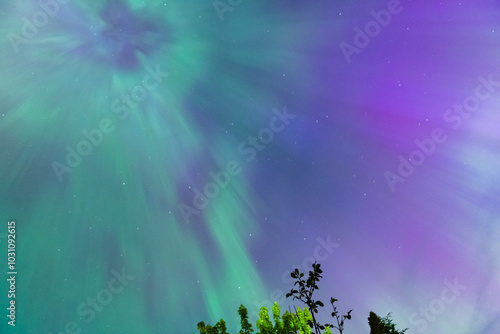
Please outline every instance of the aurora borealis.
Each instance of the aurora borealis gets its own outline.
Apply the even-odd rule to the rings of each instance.
[[[279,301],[283,310],[302,304],[283,298],[292,286],[289,274],[295,266],[307,271],[314,260],[321,262],[324,273],[317,296],[326,303],[333,295],[341,312],[354,309],[344,333],[369,333],[367,318],[371,310],[384,317],[390,311],[398,328],[409,328],[408,333],[499,334],[500,326],[500,159],[497,155],[500,138],[500,61],[495,48],[500,42],[500,2],[491,0],[469,1],[256,1],[36,0],[0,2],[0,161],[1,267],[7,279],[7,222],[16,222],[16,327],[7,324],[8,281],[1,279],[2,333],[195,333],[198,321],[213,324],[223,317],[232,333],[237,333],[239,304],[245,304],[253,318],[260,307]],[[324,307],[325,322],[331,310]]]

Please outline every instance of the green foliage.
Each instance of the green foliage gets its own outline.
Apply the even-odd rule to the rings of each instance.
[[[399,331],[395,328],[395,324],[392,323],[391,314],[390,312],[385,318],[381,318],[373,312],[370,312],[368,319],[368,321],[370,328],[370,334],[401,334],[405,333],[408,329],[406,329]]]
[[[239,332],[239,334],[248,334],[253,333],[252,325],[248,322],[248,312],[246,308],[242,305],[240,305],[238,312],[240,316],[241,322],[241,328],[242,328]]]
[[[219,330],[219,334],[228,334],[227,332],[227,328],[224,320],[223,319],[219,319],[221,320],[216,324],[217,329]]]
[[[283,321],[283,328],[281,332],[280,331],[276,331],[277,334],[287,334],[291,333],[295,334],[296,332],[296,328],[294,318],[295,315],[290,313],[291,312],[286,311],[283,315],[282,317]]]
[[[197,326],[200,332],[200,334],[228,334],[225,322],[222,318],[216,325],[212,327],[211,325],[206,325],[203,321],[199,323],[198,324]]]
[[[258,334],[273,334],[274,332],[273,326],[272,323],[269,318],[268,310],[266,307],[262,307],[259,314],[260,318],[260,319],[257,320],[256,328],[260,331]]]
[[[200,332],[200,334],[207,334],[207,329],[204,322],[202,321],[197,324],[197,327]],[[211,327],[210,324],[209,327]]]
[[[299,322],[300,326],[299,325],[300,334],[312,334],[311,330],[313,322],[313,319],[310,312],[309,312],[307,308],[305,308],[302,312],[299,307],[296,310],[296,315]]]
[[[298,329],[300,334],[311,334],[311,329],[310,325],[312,322],[312,318],[310,313],[305,307],[303,311],[298,307],[295,313],[285,312],[281,317],[281,312],[278,304],[275,302],[272,308],[273,316],[274,326],[269,317],[268,310],[266,307],[262,307],[260,311],[256,326],[260,332],[256,334],[296,334]]]
[[[281,313],[279,305],[275,302],[272,307],[272,311],[274,324],[273,333],[280,334],[287,334],[287,332],[285,332],[284,325],[285,319],[284,321],[285,315],[283,315],[283,321],[281,318]]]
[[[300,334],[311,334],[310,328],[308,325],[311,321],[311,315],[307,309],[301,310],[298,308],[295,314],[287,311],[281,316],[280,306],[275,302],[272,308],[273,318],[274,323],[270,320],[268,310],[266,307],[262,307],[260,311],[256,326],[259,332],[255,334],[296,334],[300,329]],[[215,326],[206,325],[202,322],[198,323],[199,334],[228,334],[224,320],[221,319]],[[253,333],[252,325],[248,321],[248,311],[242,304],[238,310],[241,320],[241,329],[238,334],[249,334]]]

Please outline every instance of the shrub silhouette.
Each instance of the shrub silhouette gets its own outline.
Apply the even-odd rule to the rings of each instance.
[[[318,307],[324,307],[324,303],[318,300],[313,300],[313,294],[315,290],[319,290],[317,283],[322,276],[321,275],[322,271],[318,263],[314,262],[312,265],[313,270],[309,272],[308,280],[303,280],[304,274],[297,269],[296,269],[290,274],[292,278],[295,278],[294,286],[298,284],[298,290],[292,289],[289,293],[285,294],[287,298],[292,296],[294,299],[298,299],[306,304],[312,316],[312,320],[307,323],[313,330],[314,328],[316,334],[320,334],[321,330],[325,330],[326,327],[331,328],[335,328],[342,334],[344,327],[344,323],[346,319],[351,319],[351,310],[345,315],[340,316],[334,304],[338,300],[332,297],[330,300],[333,310],[331,314],[334,319],[336,319],[337,325],[329,324],[321,325],[315,318],[315,313],[318,313]]]

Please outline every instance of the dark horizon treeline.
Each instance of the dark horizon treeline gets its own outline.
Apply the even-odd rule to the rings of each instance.
[[[282,316],[279,305],[275,302],[272,308],[273,321],[270,320],[267,307],[262,307],[259,314],[260,318],[257,320],[256,327],[259,331],[255,334],[332,334],[331,330],[335,329],[341,334],[343,334],[345,321],[351,319],[351,310],[344,315],[340,315],[335,305],[336,299],[332,297],[330,300],[333,310],[331,316],[335,320],[335,324],[327,323],[321,324],[317,321],[315,316],[318,312],[318,308],[324,307],[324,303],[319,300],[314,300],[313,295],[314,291],[319,289],[317,284],[320,280],[322,271],[319,264],[315,262],[312,266],[313,270],[309,272],[309,276],[306,281],[303,278],[305,274],[296,269],[289,275],[295,279],[294,286],[286,296],[287,298],[292,297],[302,302],[306,305],[303,310],[296,308],[295,312],[286,311]],[[408,329],[397,330],[395,324],[392,324],[391,313],[382,318],[372,311],[370,311],[368,319],[368,323],[370,327],[370,334],[404,334]],[[207,325],[202,321],[196,324],[200,334],[228,334],[225,320],[221,319],[215,326]],[[251,334],[255,332],[248,320],[248,311],[242,304],[237,312],[240,314],[241,329],[237,334]]]

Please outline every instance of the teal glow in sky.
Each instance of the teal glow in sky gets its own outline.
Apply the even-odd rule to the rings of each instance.
[[[252,316],[278,299],[284,310],[295,303],[283,297],[292,287],[289,275],[295,265],[307,270],[313,260],[321,261],[325,276],[319,291],[323,301],[335,296],[340,310],[354,309],[345,333],[368,333],[368,311],[383,315],[392,312],[396,324],[412,333],[500,334],[499,179],[500,74],[497,53],[499,4],[495,1],[428,2],[402,1],[296,3],[288,1],[259,2],[155,1],[100,0],[91,2],[47,0],[1,3],[0,8],[0,180],[1,248],[7,248],[7,221],[15,220],[17,237],[16,326],[11,328],[3,315],[0,333],[19,333],[196,333],[197,322],[214,323],[224,317],[232,333],[237,331],[239,304],[245,304]],[[9,305],[7,280],[0,284],[2,305]],[[7,259],[4,251],[0,263],[7,276]]]

